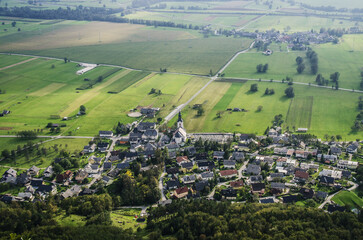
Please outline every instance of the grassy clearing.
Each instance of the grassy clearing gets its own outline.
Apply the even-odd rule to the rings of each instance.
[[[311,122],[312,113],[313,101],[314,97],[312,96],[307,96],[305,97],[297,97],[291,100],[286,119],[286,124],[289,128],[293,129],[293,127],[300,128],[310,128]]]
[[[310,126],[309,132],[323,138],[324,134],[333,135],[342,135],[344,140],[350,140],[362,137],[363,133],[352,133],[350,128],[354,121],[357,112],[356,105],[359,94],[317,88],[306,86],[302,86],[294,85],[296,102],[292,103],[291,112],[295,113],[288,114],[291,99],[284,97],[284,91],[287,87],[287,84],[277,83],[266,83],[249,81],[245,83],[214,82],[183,110],[183,115],[185,119],[185,125],[188,132],[232,132],[253,133],[261,135],[271,123],[275,115],[282,114],[284,119],[288,116],[287,122],[284,123],[283,127],[289,126],[293,122],[297,128],[303,126]],[[205,110],[205,114],[197,118],[196,111],[192,109],[193,104],[203,104]],[[246,109],[248,112],[225,112],[227,107],[232,109],[236,107]],[[259,92],[254,93],[249,92],[250,86],[252,83],[258,83]],[[264,91],[266,87],[275,89],[275,94],[271,96],[264,95]],[[221,118],[217,118],[218,111],[225,111]],[[262,112],[257,111],[258,106],[263,106]],[[237,93],[233,93],[238,87],[240,85]],[[310,99],[313,95],[313,101]],[[223,97],[226,93],[227,97]],[[234,95],[232,101],[230,99]]]
[[[133,84],[137,82],[145,77],[150,74],[150,73],[139,71],[132,71],[107,87],[106,90],[109,93],[117,93],[121,92]]]
[[[315,83],[316,76],[311,74],[309,70],[309,65],[304,52],[275,52],[270,56],[265,56],[261,53],[252,51],[248,53],[239,55],[236,59],[225,71],[226,77],[240,77],[245,78],[282,80],[288,76],[293,77],[294,81],[298,82]],[[312,47],[318,53],[319,61],[319,71],[325,78],[329,79],[330,74],[337,71],[340,72],[340,87],[353,89],[359,89],[361,62],[363,62],[363,57],[361,53],[361,48],[359,45],[355,47],[355,51],[351,51],[352,49],[353,41],[359,42],[363,40],[363,35],[354,35],[356,36],[346,35],[340,44],[325,44]],[[297,66],[295,59],[299,56],[304,57],[304,60],[307,67],[302,74],[298,74],[296,70]],[[256,72],[256,66],[259,64],[264,64],[269,63],[269,70],[266,74]]]
[[[363,200],[357,196],[354,192],[348,191],[343,191],[333,197],[332,200],[336,203],[342,206],[349,206],[355,208],[361,208],[363,205]]]
[[[54,218],[57,222],[59,225],[64,226],[84,226],[86,222],[86,217],[81,216],[77,215],[71,214],[67,216],[66,213],[64,213],[59,215]]]
[[[25,60],[30,59],[30,57],[19,56],[13,55],[8,55],[0,54],[0,68],[8,66],[21,62]]]
[[[136,220],[135,216],[139,217],[140,213],[141,213],[141,209],[123,209],[119,210],[116,210],[111,212],[111,218],[113,227],[114,226],[120,227],[124,229],[128,229],[130,228],[134,230],[135,230],[140,227],[142,229],[146,227],[146,223],[140,223],[136,222]]]

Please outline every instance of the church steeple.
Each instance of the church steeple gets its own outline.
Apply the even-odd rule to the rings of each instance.
[[[183,120],[181,114],[181,112],[179,112],[177,124],[178,129],[179,128],[184,128],[183,124]]]

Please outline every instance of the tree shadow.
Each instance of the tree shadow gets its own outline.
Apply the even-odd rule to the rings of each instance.
[[[284,95],[279,98],[280,102],[285,102],[291,99],[291,100],[294,98],[289,98],[285,95]]]

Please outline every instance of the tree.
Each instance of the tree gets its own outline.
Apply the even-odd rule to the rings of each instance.
[[[305,64],[301,63],[303,64],[299,64],[297,68],[297,71],[300,75],[305,69]]]
[[[15,27],[16,26],[16,22],[14,21],[11,23],[12,27]]]
[[[257,108],[257,112],[261,112],[263,108],[263,106],[259,105]]]
[[[267,72],[269,66],[267,65],[269,64],[265,64],[263,67],[262,72],[265,73]]]
[[[10,151],[8,149],[4,149],[2,152],[2,156],[5,160],[6,159],[10,158]]]
[[[81,105],[80,108],[80,113],[81,115],[85,115],[86,113],[86,107],[83,105]]]
[[[285,91],[285,95],[289,98],[293,98],[295,96],[294,92],[293,87],[288,87]]]
[[[69,62],[68,61],[67,57],[65,57],[64,60],[65,63]]]
[[[258,90],[258,85],[256,84],[252,84],[250,87],[250,91],[253,92],[257,92]]]
[[[330,75],[330,80],[331,78],[332,82],[338,82],[340,75],[340,73],[338,72],[336,72]]]
[[[202,116],[204,113],[205,112],[203,106],[200,106],[197,111],[197,116]]]
[[[224,112],[225,111],[218,111],[216,115],[217,115],[217,118],[221,118]]]
[[[257,72],[259,73],[263,72],[263,66],[264,65],[260,64],[256,66]]]
[[[338,90],[339,88],[339,84],[337,80],[335,83],[335,89]]]
[[[296,63],[299,65],[303,63],[303,58],[300,56],[299,55],[296,59]]]
[[[59,174],[63,172],[64,170],[62,166],[59,164],[57,163],[53,165],[53,171],[57,174]]]
[[[336,135],[336,138],[339,142],[342,138],[342,136],[340,135]]]

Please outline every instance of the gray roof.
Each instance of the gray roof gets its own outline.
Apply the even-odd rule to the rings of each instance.
[[[280,189],[285,189],[285,183],[273,182],[271,182],[271,188]]]
[[[214,177],[214,173],[212,172],[203,172],[202,174],[201,172],[201,177],[204,178],[210,178]]]
[[[223,165],[228,166],[235,166],[236,162],[237,161],[231,160],[224,160],[223,163]]]

